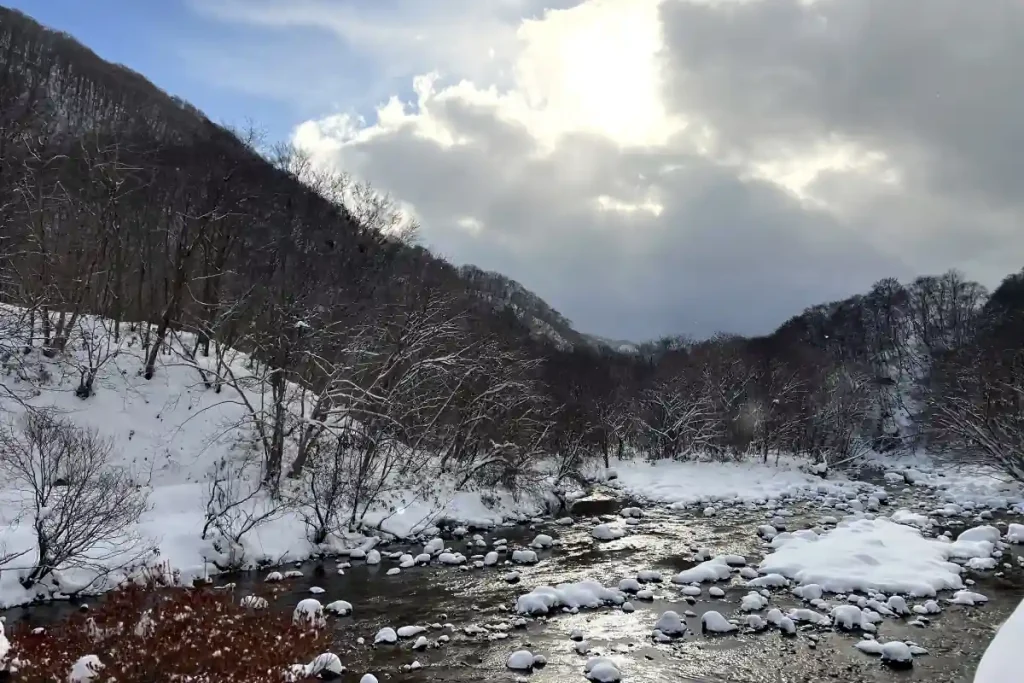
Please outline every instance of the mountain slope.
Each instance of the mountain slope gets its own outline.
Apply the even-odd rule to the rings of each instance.
[[[373,547],[373,534],[406,537],[428,530],[441,519],[484,527],[537,514],[545,507],[543,495],[513,496],[499,487],[476,491],[456,490],[454,477],[436,473],[422,475],[431,482],[430,492],[396,487],[375,498],[359,521],[363,533],[332,534],[322,543],[310,542],[309,511],[299,502],[303,489],[299,482],[289,483],[283,500],[275,501],[260,492],[259,462],[247,450],[255,429],[245,401],[258,405],[267,398],[254,389],[239,392],[229,386],[218,392],[203,385],[201,369],[214,370],[200,358],[189,361],[194,336],[178,335],[160,360],[153,380],[146,380],[135,371],[144,363],[143,334],[137,326],[123,325],[116,336],[112,321],[87,316],[80,329],[88,334],[75,335],[61,358],[48,358],[37,348],[28,353],[1,353],[4,361],[0,395],[0,413],[5,417],[1,430],[17,429],[26,405],[50,411],[84,429],[92,430],[111,447],[110,467],[123,469],[142,484],[149,497],[149,508],[138,523],[125,528],[117,541],[123,545],[113,555],[99,550],[103,560],[70,563],[44,584],[28,589],[19,585],[20,572],[8,566],[0,574],[0,609],[90,585],[96,590],[115,585],[125,574],[117,568],[130,560],[154,565],[166,562],[187,582],[217,571],[216,564],[252,567],[303,560],[315,554],[357,547]],[[40,513],[5,480],[0,487],[0,554],[28,551],[15,565],[32,566],[35,555],[35,529],[24,521]],[[225,476],[233,500],[243,501],[228,525],[244,524],[246,517],[268,516],[235,544],[229,544],[207,523],[222,503],[211,495],[214,476]],[[93,395],[83,401],[76,393],[80,368],[90,366],[89,348],[105,344],[117,353],[100,370]],[[247,354],[228,350],[228,362],[241,377],[252,371]],[[10,321],[24,312],[0,308],[0,331],[17,329]],[[0,333],[0,352],[19,347],[21,339]],[[433,468],[430,454],[413,455],[427,468]],[[159,556],[142,552],[151,547],[159,548]]]

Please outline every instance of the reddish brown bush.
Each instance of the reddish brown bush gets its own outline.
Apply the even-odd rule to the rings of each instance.
[[[274,609],[254,611],[240,607],[233,593],[205,588],[147,588],[130,585],[108,596],[94,610],[73,615],[39,634],[17,625],[8,632],[19,668],[12,679],[22,683],[53,683],[65,681],[75,661],[85,655],[96,654],[106,667],[97,680],[125,683],[162,683],[169,680],[188,680],[198,683],[281,683],[290,664],[310,662],[315,656],[329,649],[330,637],[325,631],[311,631],[292,624],[291,615]]]

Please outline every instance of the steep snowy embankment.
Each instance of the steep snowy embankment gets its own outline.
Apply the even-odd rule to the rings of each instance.
[[[113,445],[111,466],[126,468],[149,493],[149,508],[135,527],[124,530],[126,537],[137,536],[142,546],[152,546],[155,551],[144,559],[147,564],[162,564],[180,572],[184,581],[216,570],[207,560],[219,556],[202,537],[209,495],[208,478],[219,460],[237,460],[252,441],[251,416],[238,392],[226,387],[219,393],[205,386],[198,370],[182,353],[194,343],[188,338],[172,341],[171,351],[160,356],[154,377],[148,381],[139,373],[144,364],[139,336],[126,327],[116,343],[101,320],[87,326],[115,355],[104,365],[95,382],[95,393],[84,400],[75,395],[85,351],[77,347],[65,357],[49,359],[37,351],[6,358],[3,385],[32,407],[52,409],[77,426],[94,430]],[[362,518],[366,533],[381,532],[404,537],[423,531],[442,518],[485,527],[535,514],[543,508],[544,500],[528,496],[517,502],[505,491],[471,492],[454,490],[453,482],[440,478],[433,481],[429,492],[392,491]],[[119,571],[97,582],[106,569],[122,564],[135,555],[122,552],[88,563],[95,566],[65,567],[55,575],[60,585],[26,591],[18,580],[36,561],[34,520],[22,504],[26,492],[14,490],[9,483],[0,492],[0,553],[27,552],[0,571],[0,608],[29,601],[37,596],[70,591],[95,582],[90,588],[104,588],[124,575]],[[246,566],[304,559],[318,551],[351,547],[373,541],[357,535],[328,539],[329,546],[314,547],[301,516],[291,509],[280,511],[242,538]],[[13,426],[25,408],[7,395],[0,400],[0,416]],[[242,507],[247,513],[266,509],[267,502],[260,495]],[[232,365],[240,377],[247,372],[245,355],[235,354]],[[247,393],[250,403],[258,405],[262,397]],[[254,489],[252,480],[239,483]]]

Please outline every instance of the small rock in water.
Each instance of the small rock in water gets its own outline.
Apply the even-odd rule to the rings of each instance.
[[[730,633],[736,631],[737,627],[728,621],[723,615],[716,611],[708,611],[702,615],[701,621],[703,631],[713,633]]]
[[[524,671],[533,669],[535,662],[535,656],[529,650],[519,650],[511,654],[507,660],[506,665],[507,669]]]
[[[616,683],[621,680],[621,673],[614,661],[606,657],[594,657],[588,660],[584,668],[585,675],[588,679],[597,683]]]
[[[687,632],[688,628],[685,622],[679,614],[671,610],[663,613],[654,625],[654,630],[670,637],[676,637],[683,636]]]
[[[384,627],[375,635],[374,644],[392,644],[397,643],[398,636],[395,630],[389,627]]]

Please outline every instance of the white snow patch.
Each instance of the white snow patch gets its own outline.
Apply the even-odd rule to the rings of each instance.
[[[576,583],[564,583],[557,586],[544,586],[536,588],[529,593],[519,597],[516,604],[516,611],[521,614],[547,614],[551,609],[560,607],[570,609],[595,608],[610,604],[619,605],[625,603],[625,596],[621,591],[604,587],[600,583],[593,581],[583,581]]]
[[[952,545],[924,538],[917,529],[892,522],[884,518],[844,520],[834,529],[820,536],[812,534],[788,537],[760,563],[760,572],[775,572],[804,584],[818,584],[825,592],[848,593],[853,591],[899,593],[914,596],[934,596],[938,590],[956,590],[963,587],[959,566],[948,560],[953,554]]]
[[[1020,679],[1024,658],[1021,653],[1021,645],[1024,641],[1024,600],[1022,600],[1010,617],[1000,626],[993,639],[987,647],[975,673],[973,683],[1017,683]]]

